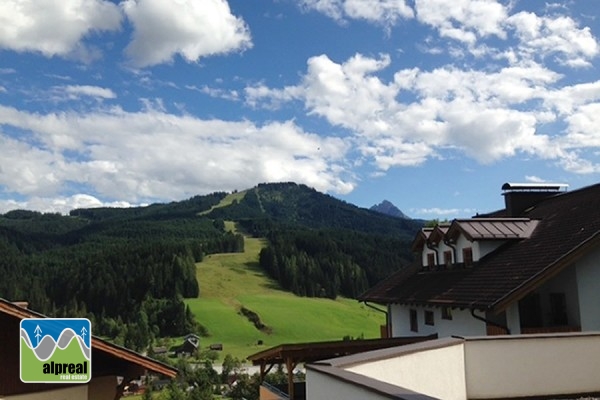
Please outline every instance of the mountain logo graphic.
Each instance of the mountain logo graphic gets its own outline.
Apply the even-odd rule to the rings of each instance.
[[[20,380],[25,383],[88,383],[91,379],[91,324],[89,320],[84,318],[30,318],[21,320],[20,327]]]

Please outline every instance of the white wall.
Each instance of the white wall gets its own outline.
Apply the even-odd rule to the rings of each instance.
[[[437,333],[440,338],[454,335],[467,336],[479,336],[486,335],[486,324],[472,317],[469,310],[452,309],[452,320],[446,320],[442,319],[442,310],[440,307],[430,308],[392,304],[390,308],[391,312],[392,334],[393,337],[409,336],[424,336]],[[418,325],[419,329],[417,333],[410,330],[410,309],[417,309]],[[434,312],[434,326],[425,325],[424,312],[426,309]]]
[[[576,267],[576,277],[577,281],[580,312],[580,321],[582,331],[600,331],[600,248],[577,262]]]
[[[430,396],[446,400],[464,400],[466,395],[463,342],[455,345],[442,347],[426,351],[410,353],[403,356],[374,361],[345,368],[345,370],[359,374],[379,380]],[[329,397],[320,397],[324,399]]]
[[[389,400],[388,397],[378,394],[355,385],[350,384],[323,373],[318,372],[307,368],[306,375],[306,389],[307,399],[314,400],[377,400]]]
[[[487,399],[589,393],[600,391],[600,336],[581,335],[567,336],[542,336],[523,335],[521,336],[505,336],[501,339],[466,340],[465,349],[466,383],[468,399]]]
[[[495,250],[507,241],[503,240],[486,240],[484,241],[480,241],[478,242],[478,246],[479,258],[481,258]]]
[[[464,248],[471,247],[472,249],[473,261],[477,261],[479,258],[479,247],[477,242],[472,242],[467,240],[465,236],[461,234],[456,241],[456,254],[458,263],[462,263],[464,262],[462,250]]]

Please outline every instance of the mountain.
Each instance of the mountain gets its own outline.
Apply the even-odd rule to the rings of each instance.
[[[356,206],[315,190],[305,185],[288,182],[261,184],[254,188],[244,191],[239,199],[227,205],[213,208],[207,215],[212,218],[218,218],[237,221],[247,226],[253,225],[243,222],[252,220],[255,224],[254,228],[259,230],[258,234],[265,234],[261,231],[261,223],[274,224],[295,228],[348,230],[358,232],[381,235],[390,235],[411,240],[422,225],[419,221],[394,218],[384,214]]]
[[[391,202],[387,200],[385,200],[380,203],[371,207],[370,210],[394,217],[406,219],[411,219],[407,216]]]
[[[209,218],[235,221],[241,229],[253,236],[267,238],[269,244],[260,254],[259,265],[285,289],[302,296],[334,298],[338,295],[355,297],[399,268],[410,263],[412,259],[410,244],[416,233],[422,226],[423,222],[393,217],[353,205],[303,185],[288,183],[261,184],[254,188],[236,194],[235,198],[227,197],[205,214]]]
[[[95,331],[108,337],[121,337],[125,345],[135,349],[147,348],[149,334],[153,332],[160,336],[182,336],[194,328],[193,317],[183,302],[183,298],[198,298],[202,284],[196,264],[209,254],[244,252],[246,240],[242,234],[262,239],[258,257],[252,265],[263,270],[284,289],[301,296],[335,298],[339,296],[354,298],[398,269],[412,262],[411,241],[423,224],[419,221],[394,217],[350,204],[306,186],[289,182],[264,184],[238,192],[195,196],[187,200],[153,204],[145,207],[75,209],[67,216],[18,210],[0,216],[0,298],[27,299],[34,310],[54,316],[88,316],[102,320]],[[147,315],[142,325],[137,323],[140,315]]]

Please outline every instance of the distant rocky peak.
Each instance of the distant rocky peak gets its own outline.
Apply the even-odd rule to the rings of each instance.
[[[380,213],[399,218],[411,219],[407,216],[391,202],[387,200],[383,200],[380,204],[375,205],[370,208],[370,210],[376,211]]]

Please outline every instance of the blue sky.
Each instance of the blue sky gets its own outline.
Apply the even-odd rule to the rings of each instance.
[[[532,0],[122,0],[2,0],[0,10],[0,213],[17,208],[66,213],[76,207],[136,205],[185,199],[197,194],[245,189],[262,182],[297,181],[365,208],[388,198],[410,217],[451,219],[502,208],[501,186],[505,182],[565,182],[573,189],[600,181],[600,4],[597,0],[552,2]]]

